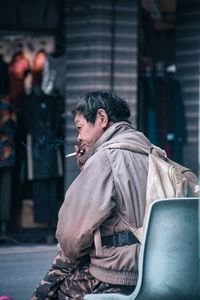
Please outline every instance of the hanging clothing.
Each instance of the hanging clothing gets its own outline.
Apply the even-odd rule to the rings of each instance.
[[[9,87],[9,83],[8,68],[8,64],[5,62],[4,61],[2,56],[0,53],[0,92],[2,95],[6,95],[10,93]]]
[[[44,50],[39,50],[35,55],[33,61],[32,69],[33,79],[33,85],[39,85],[40,87],[42,80],[42,75],[45,63],[46,58],[46,54]]]
[[[140,91],[139,93],[142,98],[143,108],[140,113],[143,120],[143,131],[152,142],[153,143],[165,149],[169,157],[182,164],[182,148],[186,140],[186,126],[184,106],[181,95],[181,86],[179,81],[173,77],[168,75],[156,76],[152,75],[150,76],[144,76],[140,78]]]
[[[41,84],[42,90],[43,92],[48,95],[53,95],[54,93],[58,93],[63,97],[65,96],[65,92],[66,78],[65,79],[67,64],[67,58],[66,54],[61,56],[56,57],[56,56],[49,54],[46,57],[45,64],[43,72],[42,81],[42,86]]]
[[[4,168],[0,168],[0,222],[3,221],[7,222],[10,220],[11,206],[12,188],[12,167],[2,167]]]
[[[56,178],[50,178],[46,179],[43,179],[33,180],[32,185],[32,195],[34,202],[34,221],[37,223],[47,223],[51,225],[51,228],[55,228],[57,223],[58,211],[58,205],[59,201],[57,201],[58,196],[57,189],[57,180],[54,179]]]
[[[27,133],[27,148],[28,170],[28,179],[37,179],[58,177],[63,175],[62,160],[60,149],[60,145],[58,141],[59,137],[58,135],[62,120],[61,116],[63,109],[63,102],[62,98],[48,95],[45,95],[40,88],[35,87],[30,94],[24,97],[21,112],[22,121]]]
[[[152,142],[154,144],[158,145],[158,129],[157,125],[158,121],[157,111],[158,111],[157,105],[156,92],[156,87],[155,82],[152,76],[145,76],[140,79],[140,88],[142,92],[142,93],[140,91],[140,95],[142,94],[143,100],[142,98],[143,104],[143,116],[144,124],[143,131]]]
[[[13,106],[11,102],[11,97],[8,95],[4,96],[1,96],[0,99],[0,168],[13,166],[15,163],[15,151],[14,138],[16,131],[16,114],[13,108]]]
[[[13,108],[11,101],[11,97],[8,95],[1,95],[0,100],[0,221],[4,221],[8,222],[10,219],[12,188],[12,175],[13,167],[15,163],[15,148],[14,139],[16,127],[16,114]]]
[[[33,87],[31,94],[27,95],[23,100],[21,112],[22,122],[26,130],[27,136],[27,178],[32,181],[32,194],[34,205],[34,221],[38,223],[48,223],[51,228],[56,226],[58,210],[59,195],[58,190],[58,178],[63,176],[63,164],[62,153],[60,143],[59,129],[61,128],[63,105],[62,98],[48,95],[46,95],[37,87]]]
[[[30,69],[30,63],[28,59],[23,53],[22,51],[18,51],[20,52],[15,53],[10,63],[9,68],[9,73],[10,91],[13,103],[14,103],[16,110],[20,109],[21,101],[25,94],[24,85],[24,76],[26,72],[26,71]]]
[[[181,87],[180,82],[176,79],[170,76],[165,76],[157,78],[158,104],[158,118],[159,140],[159,145],[165,149],[169,157],[178,162],[182,164],[182,148],[186,140],[187,135],[186,126],[185,112],[182,98],[181,93]]]

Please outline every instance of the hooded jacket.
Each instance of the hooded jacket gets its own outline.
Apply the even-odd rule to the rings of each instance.
[[[63,204],[60,208],[56,236],[63,252],[72,262],[76,263],[86,255],[90,255],[90,264],[89,269],[91,274],[97,279],[111,284],[134,285],[136,284],[138,272],[138,256],[140,247],[140,243],[118,247],[112,247],[102,246],[101,241],[102,236],[112,235],[115,232],[133,231],[135,228],[142,227],[146,202],[146,190],[148,167],[148,157],[142,154],[122,149],[105,149],[105,146],[117,142],[142,146],[148,150],[152,144],[149,141],[142,133],[137,131],[127,122],[119,122],[112,124],[97,141],[89,152],[84,157],[86,161],[83,169],[79,175],[67,190]]]

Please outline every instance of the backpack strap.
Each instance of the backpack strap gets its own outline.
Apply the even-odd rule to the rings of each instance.
[[[144,148],[143,147],[132,144],[124,143],[119,143],[121,142],[117,143],[108,144],[102,147],[104,149],[119,149],[128,150],[130,151],[139,153],[148,155],[149,153],[149,151],[148,151]]]
[[[134,145],[135,144],[121,143],[111,143],[113,144],[108,144],[104,146],[103,145],[103,149],[121,149],[130,151],[146,155],[150,155],[148,154],[152,152],[151,148],[153,149],[153,147],[151,147],[148,152],[148,150],[140,146]],[[121,213],[117,211],[118,214],[121,220],[126,224],[133,234],[138,240],[141,244],[142,241],[143,235],[143,226],[138,228],[134,227],[133,226],[133,225],[128,222],[122,217]]]
[[[151,145],[151,146],[148,151],[145,147],[144,149],[144,147],[132,144],[124,143],[117,142],[117,143],[108,144],[104,146],[103,145],[103,149],[120,149],[127,150],[138,153],[142,154],[146,154],[147,155],[152,154],[161,157],[166,160],[167,158],[168,160],[167,155],[165,151],[159,147],[152,144]]]

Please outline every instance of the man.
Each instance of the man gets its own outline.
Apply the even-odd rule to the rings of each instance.
[[[133,291],[137,281],[138,269],[138,256],[140,248],[140,243],[132,232],[143,224],[146,199],[145,198],[148,168],[148,156],[123,149],[112,149],[112,144],[117,142],[140,146],[147,149],[152,145],[142,133],[135,130],[130,123],[130,110],[127,103],[119,97],[107,92],[97,91],[82,96],[76,104],[73,111],[75,123],[78,130],[78,141],[80,145],[75,147],[81,171],[66,193],[64,202],[60,210],[56,234],[60,249],[52,267],[36,291],[32,299],[83,299],[85,294],[96,293],[116,293],[129,294]]]

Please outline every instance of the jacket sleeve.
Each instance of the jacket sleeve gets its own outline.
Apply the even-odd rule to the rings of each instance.
[[[114,182],[111,168],[106,151],[97,151],[87,162],[83,170],[71,185],[66,193],[64,202],[59,212],[58,222],[56,234],[57,239],[65,255],[74,262],[78,261],[83,256],[89,253],[93,242],[94,233],[100,226],[111,214],[115,206],[114,195],[115,195]]]

